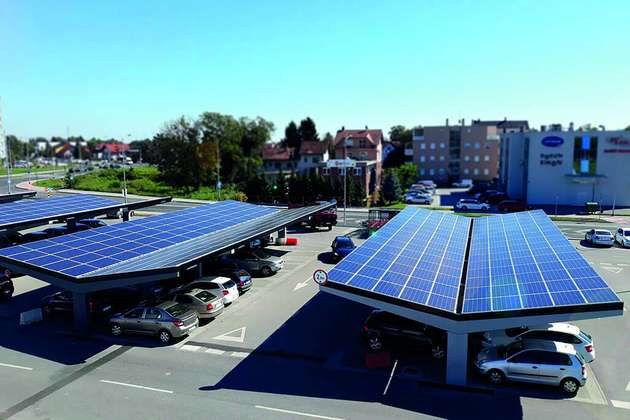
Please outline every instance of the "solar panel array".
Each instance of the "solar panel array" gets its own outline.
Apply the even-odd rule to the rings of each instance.
[[[87,211],[114,207],[121,204],[116,201],[98,197],[86,195],[74,195],[72,196],[33,200],[29,199],[12,202],[0,205],[0,226],[12,224],[20,222],[27,222],[41,219],[59,217]]]
[[[456,216],[442,212],[430,211],[414,207],[408,207],[390,221],[330,271],[328,281],[439,309],[454,312],[456,308],[467,242],[470,219]]]
[[[567,241],[562,233],[541,210],[478,219],[474,222],[462,313],[488,312],[598,303],[620,301],[616,295],[571,244]]]
[[[205,205],[189,209],[75,233],[65,236],[44,240],[0,250],[0,256],[16,261],[74,277],[85,276],[97,270],[123,263],[130,260],[146,258],[150,254],[219,231],[268,215],[278,212],[278,210],[234,201],[223,201],[218,203]]]

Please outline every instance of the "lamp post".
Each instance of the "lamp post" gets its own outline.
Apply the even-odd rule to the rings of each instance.
[[[347,200],[347,172],[348,168],[347,163],[347,146],[350,136],[346,136],[344,139],[344,160],[343,164],[344,176],[344,182],[343,197],[344,205],[343,222],[345,223],[346,222]]]
[[[127,192],[126,171],[126,167],[127,163],[126,158],[126,153],[124,152],[122,153],[123,157],[122,167],[123,171],[123,191],[124,203],[127,204]],[[129,140],[131,135],[132,134],[127,134],[127,140]],[[124,140],[123,143],[124,145]]]

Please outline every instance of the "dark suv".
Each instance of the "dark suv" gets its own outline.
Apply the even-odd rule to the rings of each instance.
[[[12,280],[4,275],[0,275],[0,299],[5,298],[10,298],[12,295],[14,291],[14,286]]]
[[[379,310],[375,310],[368,317],[364,323],[363,327],[362,334],[370,350],[375,351],[381,350],[385,347],[394,348],[394,347],[405,348],[411,346],[416,347],[429,348],[433,357],[438,359],[445,357],[446,341],[446,332],[415,321],[387,312]]]

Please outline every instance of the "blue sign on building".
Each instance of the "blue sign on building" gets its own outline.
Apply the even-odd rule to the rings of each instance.
[[[564,138],[557,136],[546,136],[548,137],[544,137],[541,141],[542,145],[549,147],[557,147],[561,146],[564,142]]]

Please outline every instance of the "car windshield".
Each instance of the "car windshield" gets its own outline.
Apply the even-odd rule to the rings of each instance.
[[[523,349],[523,345],[522,342],[518,341],[510,344],[511,345],[506,346],[503,355],[504,358],[508,358],[519,352]]]
[[[236,286],[236,283],[232,280],[226,281],[228,282],[223,283],[223,285],[226,289],[231,288]]]
[[[206,303],[216,299],[215,295],[209,292],[204,290],[205,291],[201,291],[194,295],[195,297],[199,299],[203,302]]]
[[[270,256],[261,250],[256,250],[252,252],[255,255],[259,258],[262,259],[268,259],[269,257]]]
[[[630,236],[630,230],[625,230],[624,232],[624,236]]]
[[[178,303],[165,309],[167,313],[174,317],[178,317],[187,312],[188,310],[186,306]]]
[[[337,239],[337,244],[345,247],[346,246],[352,246],[352,241],[348,238],[344,237],[340,237],[338,238]]]
[[[596,235],[607,236],[611,236],[611,233],[607,231],[603,230],[596,230],[595,233]]]

